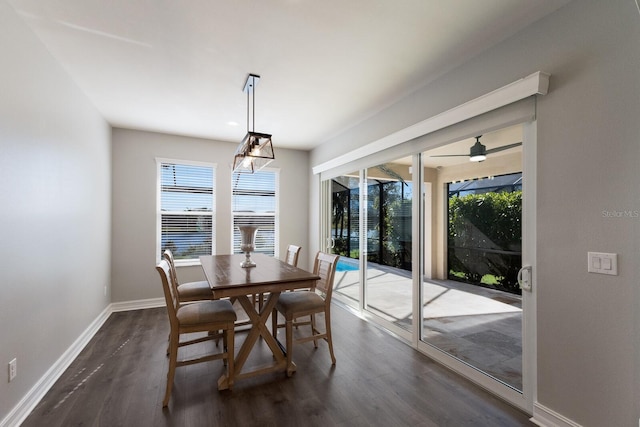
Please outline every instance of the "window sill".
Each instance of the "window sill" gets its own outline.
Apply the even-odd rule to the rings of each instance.
[[[201,266],[200,260],[198,259],[191,259],[189,260],[175,260],[175,266],[178,267],[200,266]]]

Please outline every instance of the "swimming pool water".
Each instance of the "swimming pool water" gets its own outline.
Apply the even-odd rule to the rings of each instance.
[[[336,271],[340,272],[347,271],[355,271],[359,269],[359,265],[353,262],[358,260],[348,261],[346,261],[339,259],[336,267]]]

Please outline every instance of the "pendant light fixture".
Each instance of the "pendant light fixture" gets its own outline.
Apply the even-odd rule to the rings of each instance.
[[[244,173],[253,173],[259,170],[274,160],[274,152],[271,137],[273,136],[269,134],[255,132],[255,87],[261,76],[253,74],[249,74],[245,83],[243,91],[247,93],[247,133],[235,152],[233,166],[233,172]],[[250,129],[250,110],[252,114],[251,127]]]

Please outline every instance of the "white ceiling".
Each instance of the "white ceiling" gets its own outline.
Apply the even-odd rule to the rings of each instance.
[[[239,142],[246,132],[246,95],[242,90],[248,72],[262,75],[256,90],[256,131],[273,134],[275,147],[310,149],[395,102],[404,96],[565,4],[568,0],[261,0],[8,0],[112,126]]]

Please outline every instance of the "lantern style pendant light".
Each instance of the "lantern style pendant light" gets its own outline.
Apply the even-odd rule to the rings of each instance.
[[[247,93],[247,133],[238,147],[235,152],[233,166],[233,172],[246,173],[253,173],[259,170],[274,160],[274,153],[271,136],[273,135],[255,132],[255,87],[261,76],[253,74],[249,74],[245,83],[243,91]],[[250,109],[252,113],[252,125],[250,129]]]

